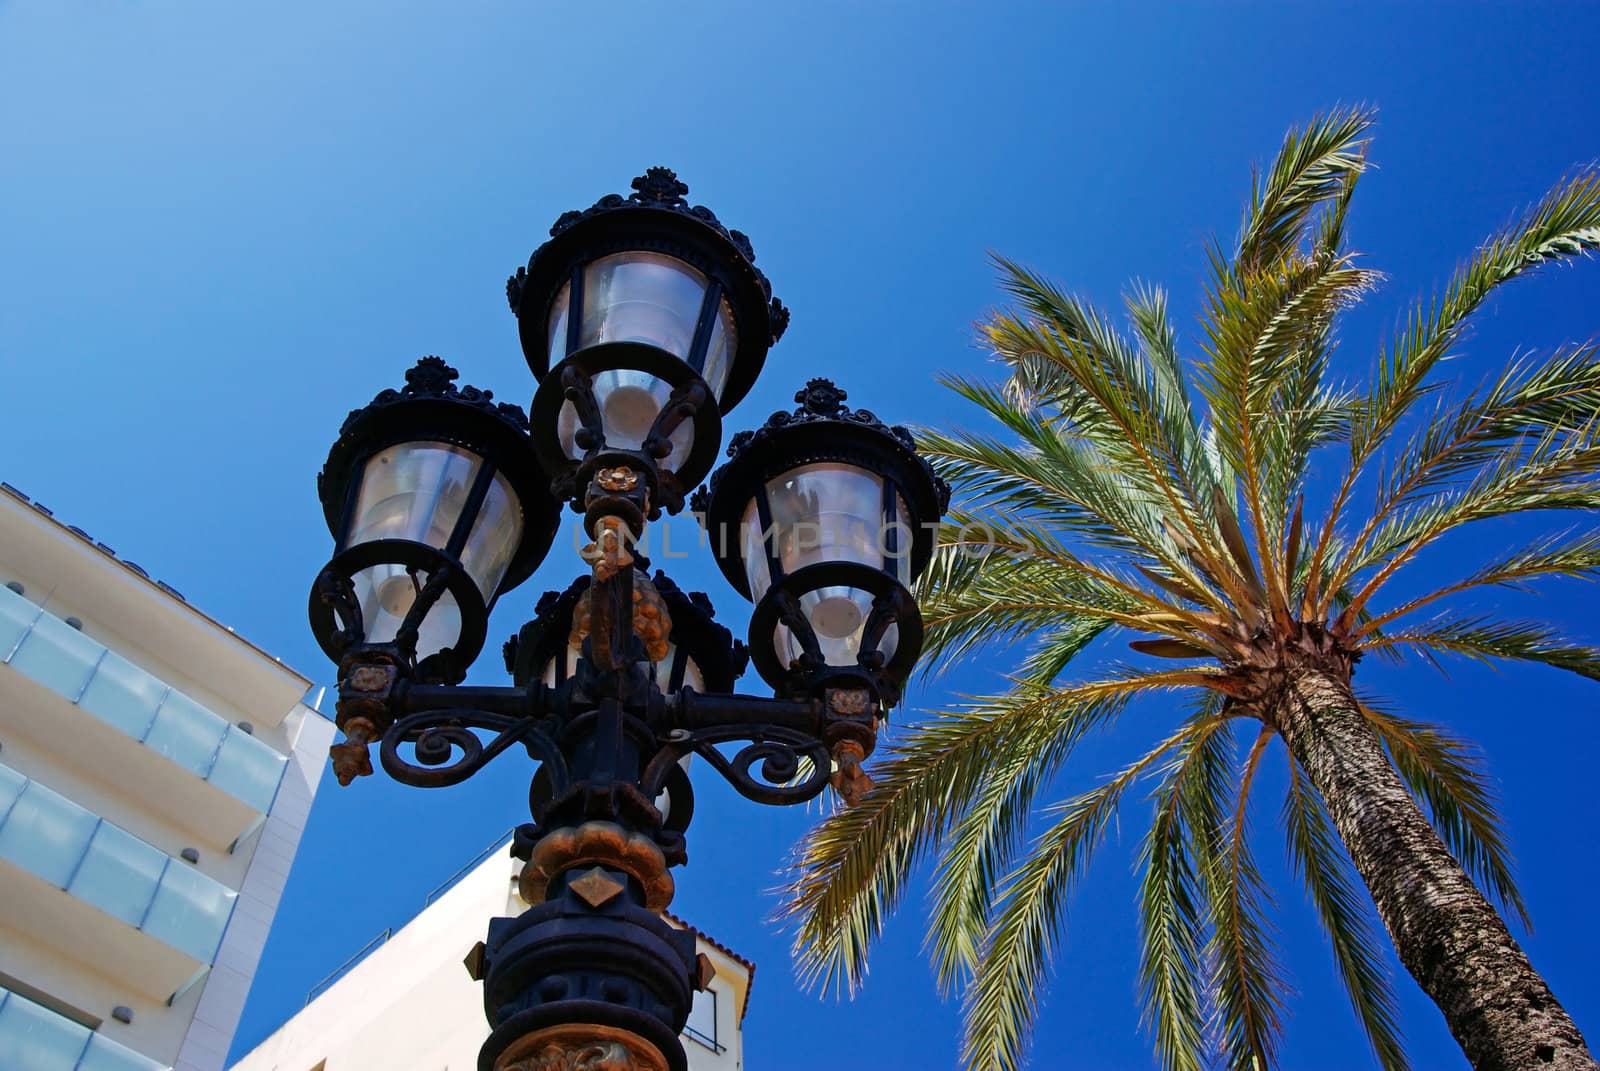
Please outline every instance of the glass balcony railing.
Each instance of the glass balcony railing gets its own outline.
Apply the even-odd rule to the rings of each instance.
[[[285,756],[10,589],[0,585],[0,660],[105,722],[262,813],[268,812],[286,767]]]
[[[33,1071],[170,1071],[170,1066],[144,1056],[35,1002],[0,987],[0,1067]]]
[[[231,889],[99,817],[69,799],[5,766],[0,764],[0,857],[203,963],[211,963],[238,895]],[[34,1066],[0,1061],[0,1068]]]

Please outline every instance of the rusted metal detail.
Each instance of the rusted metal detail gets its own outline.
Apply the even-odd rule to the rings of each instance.
[[[829,709],[837,715],[852,717],[866,714],[873,704],[873,695],[868,689],[852,689],[832,688],[826,690],[826,699]]]
[[[607,581],[621,570],[633,566],[634,559],[630,551],[626,524],[622,518],[614,516],[606,516],[598,519],[593,542],[580,549],[580,557],[591,566],[593,577],[597,583]]]
[[[696,990],[701,991],[707,990],[717,974],[715,966],[709,957],[704,953],[696,953]]]
[[[574,607],[568,643],[572,649],[581,651],[583,642],[591,634],[593,587],[591,586],[580,595]]]
[[[578,877],[568,880],[567,887],[591,907],[599,909],[625,891],[625,886],[612,878],[598,865]]]
[[[615,823],[594,821],[553,831],[538,841],[519,877],[519,892],[529,904],[545,902],[550,881],[559,875],[580,866],[603,867],[626,872],[640,883],[645,893],[645,908],[658,912],[670,904],[675,891],[675,885],[662,850],[653,840],[641,834],[629,832]]]
[[[639,474],[626,465],[608,468],[600,468],[595,475],[595,482],[601,489],[611,492],[631,492],[639,485]]]
[[[634,1032],[598,1024],[560,1024],[535,1031],[519,1039],[506,1048],[494,1062],[493,1071],[668,1071],[667,1061],[652,1043]]]
[[[643,643],[648,661],[659,662],[666,660],[671,635],[672,621],[666,601],[649,579],[640,572],[633,576],[633,593],[632,630]],[[595,622],[595,593],[599,588],[592,586],[579,597],[574,608],[568,643],[573,650],[581,650],[584,641],[592,635]]]
[[[390,647],[364,647],[352,652],[341,662],[335,721],[339,728],[348,731],[348,726],[358,721],[365,721],[376,728],[368,731],[367,740],[376,739],[382,729],[392,722],[391,702],[401,677],[398,650]]]
[[[843,801],[849,806],[856,806],[872,788],[874,783],[861,767],[865,754],[863,747],[854,740],[844,740],[835,745],[832,755],[835,768],[830,778],[830,783]]]
[[[648,662],[662,662],[667,658],[672,624],[671,618],[665,601],[652,582],[641,574],[634,577],[632,625],[633,631],[643,643]]]
[[[348,686],[353,690],[360,692],[374,693],[386,691],[393,679],[394,671],[392,666],[376,665],[360,665],[353,668],[347,678]]]
[[[463,965],[472,981],[480,982],[484,979],[486,943],[482,941],[478,941],[463,959]]]
[[[336,778],[341,786],[348,786],[357,776],[369,776],[373,773],[369,745],[379,734],[377,727],[371,720],[363,717],[352,717],[345,721],[343,728],[346,738],[344,742],[330,746],[330,755]]]

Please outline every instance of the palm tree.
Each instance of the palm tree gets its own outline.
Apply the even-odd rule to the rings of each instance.
[[[963,498],[924,582],[932,661],[947,662],[987,644],[1029,641],[1006,692],[951,709],[909,729],[873,771],[877,786],[856,806],[831,813],[799,848],[786,904],[803,976],[828,988],[858,985],[869,947],[922,859],[936,859],[929,942],[941,986],[964,992],[965,1061],[970,1068],[1016,1068],[1069,894],[1119,807],[1138,785],[1152,785],[1153,810],[1141,850],[1139,986],[1144,1020],[1165,1069],[1271,1067],[1284,997],[1246,817],[1254,775],[1275,738],[1293,759],[1281,817],[1291,861],[1318,915],[1354,1009],[1383,1068],[1405,1068],[1394,995],[1372,909],[1475,1068],[1596,1068],[1582,1037],[1489,902],[1526,921],[1491,789],[1472,749],[1445,729],[1391,714],[1352,687],[1353,667],[1364,656],[1532,661],[1600,680],[1600,649],[1570,642],[1550,627],[1447,608],[1481,588],[1565,577],[1600,579],[1600,535],[1553,534],[1471,567],[1438,589],[1399,596],[1390,581],[1447,536],[1475,523],[1527,512],[1600,508],[1600,350],[1586,345],[1514,364],[1487,386],[1445,403],[1435,373],[1491,290],[1539,265],[1600,248],[1600,172],[1571,178],[1477,250],[1437,296],[1410,311],[1362,390],[1329,383],[1337,317],[1378,282],[1345,246],[1346,212],[1365,165],[1370,113],[1342,109],[1289,134],[1270,170],[1256,175],[1238,243],[1212,248],[1201,358],[1181,359],[1162,291],[1136,286],[1127,298],[1131,339],[1089,305],[1016,263],[999,261],[1012,308],[991,315],[982,332],[1008,374],[1001,385],[951,379],[952,387],[1000,424],[1001,433],[918,436]],[[1159,693],[1175,716],[1166,737],[1089,792],[1041,803],[1084,735],[1112,724],[1134,698]],[[1120,631],[1145,658],[1073,680],[1066,675],[1095,640]]]

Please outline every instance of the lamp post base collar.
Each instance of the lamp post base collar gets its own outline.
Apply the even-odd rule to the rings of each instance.
[[[584,866],[607,867],[622,871],[637,880],[644,892],[645,908],[658,912],[670,905],[676,887],[663,851],[651,838],[609,822],[593,821],[578,826],[555,830],[541,838],[534,847],[530,858],[519,876],[519,890],[524,900],[533,905],[545,901],[550,881],[562,873]]]
[[[668,1063],[655,1046],[631,1031],[601,1025],[568,1024],[544,1028],[525,1036],[505,1049],[493,1065],[493,1071],[668,1071]]]

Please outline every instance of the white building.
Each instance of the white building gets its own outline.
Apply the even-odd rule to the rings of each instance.
[[[301,702],[309,682],[188,604],[179,594],[10,487],[0,483],[0,1069],[7,1071],[221,1071],[317,786],[334,727]]]
[[[369,1071],[380,1068],[425,1071],[476,1071],[479,1049],[488,1036],[481,984],[472,980],[463,962],[485,935],[489,917],[518,915],[528,908],[516,889],[521,863],[509,857],[509,838],[488,852],[454,884],[447,883],[419,915],[393,934],[383,934],[360,960],[320,986],[305,1008],[233,1066],[232,1071]],[[695,994],[695,1004],[682,1039],[691,1071],[739,1071],[742,1067],[742,1023],[755,966],[697,930],[697,950],[708,957],[717,971],[707,991]],[[668,914],[668,921],[681,928],[691,928]]]

